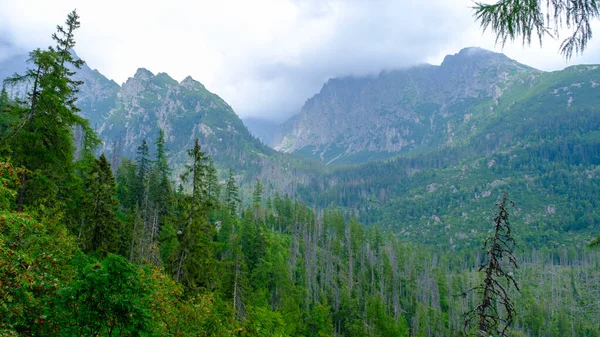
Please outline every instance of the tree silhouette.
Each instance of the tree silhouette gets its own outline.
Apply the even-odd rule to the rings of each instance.
[[[473,309],[464,314],[464,325],[467,330],[476,324],[478,336],[487,336],[491,334],[506,336],[506,331],[513,321],[515,310],[514,303],[509,294],[509,290],[512,285],[521,292],[511,269],[517,269],[518,267],[514,251],[516,247],[515,241],[511,234],[512,230],[509,220],[508,205],[515,206],[508,198],[506,191],[501,201],[498,205],[498,212],[494,220],[494,233],[484,241],[484,248],[486,252],[486,261],[479,266],[479,271],[484,273],[484,279],[479,285],[469,290],[469,292],[474,291],[481,295],[481,302]],[[499,306],[503,307],[503,312],[499,311]]]

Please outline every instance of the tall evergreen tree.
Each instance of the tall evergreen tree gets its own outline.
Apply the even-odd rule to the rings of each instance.
[[[218,174],[213,162],[212,158],[208,157],[206,169],[206,180],[207,194],[206,198],[209,205],[211,207],[217,208],[219,199],[221,192],[221,187],[219,181]]]
[[[117,171],[117,192],[118,198],[122,207],[125,211],[132,211],[138,203],[137,194],[137,176],[138,172],[137,163],[127,158],[123,158]]]
[[[165,147],[165,140],[164,131],[161,129],[158,137],[155,142],[156,148],[156,155],[154,165],[151,170],[149,180],[149,198],[152,204],[152,206],[159,219],[159,229],[163,225],[164,217],[168,214],[170,204],[172,204],[172,189],[171,182],[169,179],[171,172],[168,162],[167,153],[168,151]]]
[[[137,149],[137,156],[136,160],[138,169],[136,187],[136,197],[138,205],[145,208],[146,206],[145,204],[147,200],[148,186],[148,177],[150,169],[149,148],[145,139],[144,139],[141,145]]]
[[[191,164],[186,164],[184,173],[181,176],[181,180],[186,183],[191,177],[192,196],[192,202],[190,216],[191,217],[198,215],[197,211],[205,211],[207,191],[207,163],[206,165],[207,158],[206,153],[201,150],[198,139],[196,139],[194,147],[188,150],[188,155],[191,160]]]
[[[229,212],[231,216],[236,216],[238,207],[241,201],[239,197],[237,184],[234,176],[231,170],[229,170],[229,175],[226,183],[225,200],[226,205]]]
[[[5,108],[8,106],[9,100],[8,93],[4,84],[2,87],[2,89],[0,92],[0,112],[4,112]]]
[[[27,100],[16,105],[13,110],[20,120],[4,136],[3,141],[7,141],[14,163],[31,169],[32,175],[23,175],[17,199],[17,208],[23,211],[23,206],[44,198],[48,200],[67,198],[66,188],[70,183],[73,172],[73,127],[81,127],[90,140],[98,140],[87,121],[75,114],[80,110],[75,106],[77,87],[82,83],[71,79],[74,73],[73,69],[81,67],[83,61],[74,59],[69,51],[75,44],[73,32],[79,27],[78,14],[74,11],[67,17],[66,28],[58,26],[58,32],[52,36],[58,46],[45,50],[37,49],[31,52],[29,61],[33,66],[23,75],[17,75],[6,80],[8,84],[27,82],[32,84],[32,88],[27,94]]]
[[[253,200],[252,198],[254,208],[257,209],[261,206],[264,191],[264,187],[262,183],[257,178],[256,180],[256,184],[254,185],[253,194]]]
[[[119,236],[121,229],[120,222],[117,217],[116,212],[119,206],[116,196],[116,184],[107,158],[103,154],[95,162],[93,166],[86,182],[86,190],[84,206],[84,222],[82,225],[80,235],[85,251],[92,252],[96,252],[105,257],[108,253],[116,253],[119,249]]]
[[[209,222],[207,216],[209,211],[206,199],[207,194],[206,171],[206,155],[201,149],[197,138],[194,147],[188,151],[191,163],[186,166],[186,170],[180,178],[185,182],[191,180],[192,193],[188,200],[187,213],[182,221],[184,226],[178,230],[178,245],[174,252],[174,256],[172,260],[172,268],[175,279],[183,283],[188,291],[196,292],[202,289],[214,289],[216,285],[218,264],[215,258],[215,244],[213,240],[216,234],[216,230]]]
[[[5,138],[6,134],[10,129],[11,125],[14,124],[15,117],[13,115],[12,110],[9,105],[10,101],[5,85],[3,85],[0,94],[0,140]],[[1,147],[0,151],[2,151]]]

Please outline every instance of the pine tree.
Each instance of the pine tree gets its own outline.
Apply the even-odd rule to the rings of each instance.
[[[264,188],[262,183],[257,178],[256,181],[253,192],[253,206],[256,208],[260,206],[262,202],[262,197],[264,192]]]
[[[192,193],[188,200],[187,213],[182,221],[184,225],[178,232],[179,245],[175,250],[172,262],[173,274],[175,279],[183,283],[188,291],[196,292],[202,289],[214,289],[216,286],[215,282],[217,278],[217,262],[215,258],[215,244],[213,240],[217,232],[207,219],[208,211],[206,198],[207,194],[206,171],[206,154],[202,152],[197,138],[194,147],[187,151],[191,161],[181,177],[182,181],[187,182],[191,177]]]
[[[200,214],[196,212],[202,211],[205,215],[205,206],[207,202],[206,198],[207,194],[207,163],[206,165],[207,158],[206,153],[201,150],[198,139],[196,139],[194,147],[188,150],[188,155],[191,160],[191,164],[186,164],[184,173],[181,176],[181,180],[186,183],[191,177],[192,195],[192,202],[190,216],[195,216]]]
[[[206,170],[207,192],[207,201],[210,207],[214,207],[214,208],[218,207],[218,202],[221,192],[221,187],[219,183],[218,175],[212,159],[208,157]]]
[[[225,201],[228,210],[231,216],[236,216],[238,207],[241,201],[238,194],[238,189],[236,181],[231,170],[229,170],[229,174],[228,179],[226,185],[225,197]]]
[[[150,169],[149,149],[145,138],[137,149],[137,156],[136,160],[138,169],[136,187],[136,199],[139,206],[143,208],[146,208],[147,195],[148,191],[148,177]]]
[[[137,163],[125,157],[121,162],[117,171],[117,195],[123,210],[131,212],[138,204],[137,199],[137,176],[138,172]]]
[[[150,173],[148,185],[149,185],[149,198],[151,206],[158,217],[158,231],[162,227],[165,217],[168,215],[170,206],[173,202],[172,197],[172,187],[169,179],[171,172],[171,170],[168,164],[167,153],[168,150],[165,147],[165,138],[163,130],[161,129],[155,143],[157,151],[155,161]]]
[[[81,82],[71,80],[74,72],[70,67],[78,69],[84,61],[74,60],[69,51],[75,44],[73,34],[79,25],[77,12],[73,11],[68,17],[65,28],[58,26],[58,32],[52,36],[58,45],[45,50],[37,49],[31,52],[29,61],[33,66],[23,75],[17,75],[6,80],[9,85],[24,82],[32,83],[32,89],[27,94],[27,101],[18,103],[13,109],[20,119],[2,139],[8,143],[14,163],[32,170],[32,175],[23,175],[17,198],[17,207],[21,212],[25,204],[30,204],[42,199],[53,200],[67,198],[66,188],[70,183],[73,172],[74,147],[72,129],[79,126],[85,133],[90,141],[98,142],[96,136],[89,126],[87,121],[76,114],[79,110],[75,106],[77,87]]]
[[[165,146],[166,142],[164,132],[161,128],[159,131],[159,135],[155,142],[156,151],[155,167],[160,176],[160,180],[168,182],[169,177],[172,171],[168,163],[168,150]]]
[[[90,252],[96,252],[105,257],[109,253],[115,253],[119,251],[119,234],[121,229],[120,222],[117,217],[116,212],[119,206],[116,196],[116,184],[107,158],[102,154],[100,158],[96,160],[93,166],[86,182],[86,190],[84,206],[84,221],[80,232],[80,236],[83,242],[84,250]]]

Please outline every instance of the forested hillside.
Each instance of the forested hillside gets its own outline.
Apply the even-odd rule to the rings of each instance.
[[[54,36],[54,47],[31,51],[29,69],[5,82],[7,86],[29,83],[27,95],[13,98],[3,89],[0,103],[0,336],[450,336],[481,335],[481,324],[466,324],[464,315],[473,309],[478,317],[501,319],[507,313],[500,307],[509,299],[515,310],[507,336],[597,336],[600,332],[600,252],[586,245],[597,232],[600,162],[598,112],[586,104],[565,112],[531,104],[490,120],[485,128],[459,146],[442,148],[427,154],[327,170],[311,162],[259,151],[252,155],[262,165],[256,172],[239,163],[243,154],[263,146],[258,143],[234,143],[244,126],[221,124],[212,113],[231,112],[230,121],[239,120],[227,104],[190,79],[175,84],[166,74],[152,75],[141,69],[129,84],[147,93],[129,100],[121,94],[107,118],[116,133],[144,130],[143,136],[129,139],[127,156],[112,161],[94,128],[81,114],[76,92],[84,85],[74,75],[84,64],[70,52],[80,20],[74,11]],[[160,120],[169,115],[169,125],[197,129],[189,141],[171,129],[171,142]],[[189,115],[168,114],[171,105],[143,114],[144,106],[168,96],[176,110]],[[502,324],[485,325],[485,335],[502,332]],[[504,240],[508,262],[498,254],[498,238]],[[240,184],[240,172],[256,175],[250,184]],[[478,291],[493,282],[498,291],[491,295]],[[231,137],[227,142],[216,139],[216,127]],[[280,188],[289,185],[295,196],[286,195]],[[215,147],[202,146],[201,135]],[[172,167],[174,156],[185,165]],[[514,205],[502,195],[507,190]],[[293,181],[276,181],[294,175]]]
[[[600,115],[595,108],[569,110],[533,107],[520,107],[515,114],[502,116],[463,146],[443,149],[428,155],[400,158],[358,166],[341,167],[297,192],[308,203],[322,206],[335,205],[352,209],[363,222],[390,229],[411,241],[425,242],[457,247],[468,247],[473,237],[481,238],[480,224],[490,217],[489,208],[501,191],[509,191],[519,208],[513,215],[524,227],[520,238],[537,247],[561,245],[565,243],[583,245],[597,235],[600,216],[598,212],[600,139],[597,134],[600,126]]]

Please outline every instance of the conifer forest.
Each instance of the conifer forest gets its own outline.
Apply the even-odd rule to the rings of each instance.
[[[319,94],[308,100],[299,115],[267,138],[256,139],[228,104],[191,77],[179,82],[164,74],[141,69],[121,87],[90,68],[74,51],[86,19],[73,10],[51,36],[53,45],[28,52],[24,66],[5,76],[0,97],[0,336],[266,336],[374,337],[495,336],[530,337],[600,336],[600,95],[598,66],[578,65],[554,72],[542,72],[496,53],[472,48],[447,57],[440,66],[421,66],[382,73],[374,77],[345,77],[328,80]],[[479,5],[475,17],[485,29],[493,29],[501,41],[536,36],[536,26],[523,26],[513,0],[501,0],[495,5]],[[592,29],[565,41],[561,51],[567,57],[584,50]],[[495,17],[503,7],[509,17]],[[369,110],[371,120],[358,121]]]

